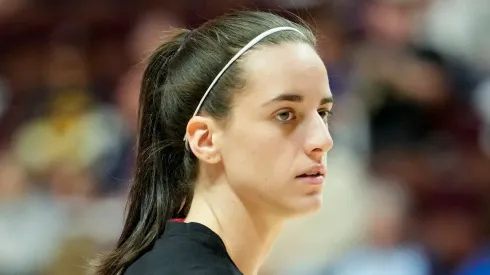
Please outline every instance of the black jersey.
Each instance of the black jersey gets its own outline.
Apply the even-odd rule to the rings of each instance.
[[[204,225],[197,223],[189,223],[170,221],[167,222],[165,231],[162,235],[156,242],[152,249],[143,255],[126,269],[125,275],[243,275],[232,261],[221,238],[215,233]]]

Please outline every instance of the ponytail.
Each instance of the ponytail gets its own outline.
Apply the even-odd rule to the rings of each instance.
[[[160,46],[149,59],[147,67],[144,73],[141,88],[139,112],[139,134],[138,139],[135,176],[129,194],[127,209],[127,215],[122,233],[115,249],[101,259],[96,264],[95,275],[111,275],[122,274],[129,265],[152,247],[155,242],[164,231],[166,220],[184,217],[189,207],[192,191],[186,176],[186,160],[188,156],[181,138],[182,134],[174,134],[174,130],[165,118],[165,110],[162,109],[166,84],[169,72],[169,64],[177,54],[182,45],[185,35],[190,31],[182,31],[171,40]]]

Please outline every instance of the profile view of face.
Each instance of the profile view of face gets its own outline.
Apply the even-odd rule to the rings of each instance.
[[[240,63],[244,72],[245,87],[237,92],[228,122],[223,131],[219,148],[224,174],[232,188],[245,203],[261,211],[269,211],[274,214],[288,217],[307,214],[315,211],[321,207],[323,183],[326,172],[325,154],[332,148],[333,142],[328,127],[328,117],[333,103],[326,69],[322,61],[313,48],[306,44],[283,44],[279,45],[261,46],[245,55]]]

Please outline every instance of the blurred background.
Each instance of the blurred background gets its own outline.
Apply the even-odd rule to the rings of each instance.
[[[318,50],[327,67],[336,104],[330,128],[336,144],[328,157],[329,174],[325,190],[325,206],[318,214],[291,222],[283,232],[262,271],[262,275],[452,275],[490,275],[490,27],[490,0],[182,0],[178,1],[132,0],[0,0],[0,275],[32,275],[85,274],[88,260],[113,246],[122,228],[126,195],[133,167],[138,90],[144,59],[165,37],[165,31],[175,27],[196,27],[207,19],[237,8],[296,13],[311,25],[319,37]]]

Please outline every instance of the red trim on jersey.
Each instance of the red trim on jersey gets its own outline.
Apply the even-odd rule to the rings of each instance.
[[[172,222],[185,222],[185,218],[177,218],[175,219],[171,219]]]

